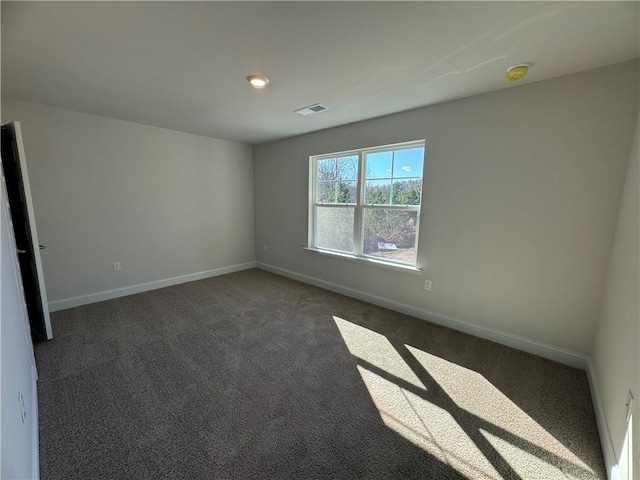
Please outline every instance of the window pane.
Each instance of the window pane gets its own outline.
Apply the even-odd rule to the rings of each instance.
[[[357,181],[358,175],[358,156],[349,156],[347,157],[341,157],[337,159],[337,175],[336,179],[341,180]]]
[[[393,180],[393,205],[420,205],[422,181],[422,178],[411,178],[407,179]]]
[[[393,166],[393,178],[406,177],[421,177],[423,173],[423,168],[424,148],[414,148],[412,149],[404,149],[395,151]]]
[[[413,211],[372,208],[366,208],[364,212],[364,254],[383,258],[394,261],[415,265],[416,255],[417,212]]]
[[[368,179],[391,178],[392,170],[393,153],[390,151],[386,152],[379,152],[366,155],[366,178]]]
[[[317,182],[316,195],[316,203],[356,203],[357,199],[357,185],[356,181],[346,181],[341,180],[337,181],[321,181]]]
[[[347,252],[353,252],[354,216],[354,207],[339,208],[331,207],[316,207],[317,216],[316,223],[316,247],[342,251]]]
[[[338,157],[319,160],[316,163],[316,203],[357,203],[358,155]]]
[[[335,203],[336,196],[335,181],[318,181],[316,185],[316,203]]]
[[[387,179],[388,180],[366,180],[365,193],[365,204],[390,204],[391,180]]]
[[[336,203],[356,203],[357,199],[357,181],[347,181],[339,180],[336,185]]]
[[[337,174],[337,161],[334,157],[334,159],[330,159],[318,160],[316,166],[316,178],[318,181],[327,180],[336,180]]]
[[[358,156],[352,156],[340,157],[318,160],[316,164],[316,181],[326,181],[347,180],[356,181],[358,177]]]

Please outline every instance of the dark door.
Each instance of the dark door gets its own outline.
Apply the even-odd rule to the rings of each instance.
[[[33,243],[18,148],[14,126],[8,124],[1,127],[1,150],[3,171],[5,178],[11,218],[13,225],[24,291],[32,338],[35,341],[46,341],[47,337],[45,318],[35,258],[34,248],[38,248]]]

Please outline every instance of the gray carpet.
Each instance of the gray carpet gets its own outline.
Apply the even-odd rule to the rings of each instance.
[[[53,313],[54,341],[36,345],[40,418],[41,475],[43,479],[456,479],[460,478],[551,479],[557,478],[606,479],[589,392],[584,372],[259,270],[251,270]]]

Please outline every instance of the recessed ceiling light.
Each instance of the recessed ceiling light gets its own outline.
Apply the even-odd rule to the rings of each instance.
[[[265,88],[268,84],[269,83],[269,79],[267,77],[259,75],[251,75],[247,77],[247,80],[254,88],[259,89]]]

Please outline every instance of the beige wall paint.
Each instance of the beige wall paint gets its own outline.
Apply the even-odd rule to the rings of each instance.
[[[599,386],[603,405],[615,451],[616,457],[619,458],[626,431],[626,406],[627,392],[631,390],[635,398],[633,413],[634,451],[634,478],[640,477],[640,195],[639,191],[640,173],[640,118],[639,116],[623,193],[611,255],[602,312],[593,346],[592,360]]]
[[[258,261],[475,323],[585,354],[589,352],[598,319],[607,265],[638,107],[638,62],[634,61],[335,128],[254,147],[255,173],[256,253]],[[425,274],[421,277],[304,252],[307,237],[308,159],[310,155],[412,140],[426,138],[426,162],[418,262]],[[423,290],[424,278],[434,281],[431,293]]]
[[[249,145],[199,136],[3,98],[2,103],[2,121],[21,121],[39,238],[46,248],[42,255],[47,291],[52,301],[254,261],[253,172],[252,149]],[[111,266],[114,261],[121,261],[123,271],[114,273]]]

